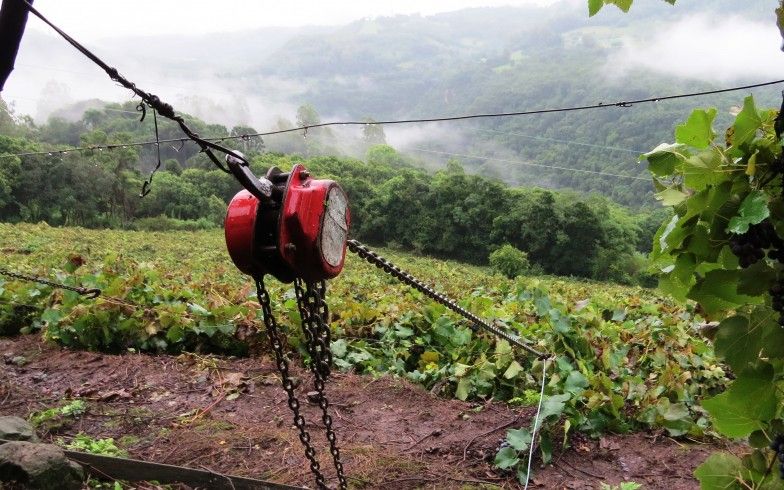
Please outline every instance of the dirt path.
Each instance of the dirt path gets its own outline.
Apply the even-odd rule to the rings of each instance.
[[[26,417],[32,412],[63,405],[66,399],[80,397],[88,402],[87,413],[38,429],[43,439],[70,438],[81,431],[95,438],[113,437],[136,458],[265,479],[288,484],[312,484],[277,374],[270,359],[231,359],[185,355],[177,357],[133,354],[117,356],[62,349],[40,342],[36,336],[27,336],[0,340],[0,414]],[[506,427],[528,426],[532,412],[531,408],[514,409],[500,403],[474,404],[440,398],[404,380],[335,373],[327,387],[344,462],[354,488],[518,488],[515,478],[494,471],[491,462]],[[680,444],[669,439],[639,434],[622,436],[610,435],[599,441],[576,439],[571,449],[556,457],[556,464],[534,472],[533,488],[593,489],[627,480],[642,483],[646,487],[673,490],[699,488],[690,473],[715,447]],[[304,413],[318,448],[326,447],[317,406],[305,402]],[[294,372],[303,387],[311,386],[310,374],[295,367]],[[322,465],[333,476],[326,449],[319,454]]]

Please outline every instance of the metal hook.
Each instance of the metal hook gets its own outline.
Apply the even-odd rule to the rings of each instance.
[[[151,190],[150,187],[151,177],[150,180],[148,180],[144,181],[139,197],[142,198],[149,194]]]
[[[141,102],[136,106],[136,110],[142,113],[141,117],[139,121],[139,122],[143,122],[146,116],[146,105],[143,103],[145,102]]]
[[[183,148],[185,143],[185,139],[181,139],[179,148],[176,148],[173,144],[171,147],[173,150],[179,153]]]
[[[101,290],[97,288],[80,288],[79,294],[88,298],[89,299],[94,299],[98,297],[102,294]]]

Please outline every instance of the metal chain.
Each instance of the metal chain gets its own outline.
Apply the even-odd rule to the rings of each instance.
[[[300,413],[300,404],[294,392],[294,385],[290,377],[288,361],[285,356],[276,321],[272,312],[270,298],[263,281],[263,277],[255,277],[258,300],[261,306],[266,330],[275,356],[277,367],[281,375],[282,385],[288,397],[288,405],[293,414],[293,421],[299,432],[299,438],[305,449],[305,454],[310,463],[310,468],[315,478],[317,487],[321,489],[327,489],[326,481],[320,469],[315,450],[311,444],[311,438],[305,427],[305,419]]]
[[[302,281],[298,279],[295,282],[295,289],[302,318],[302,324],[308,344],[308,350],[311,356],[311,370],[314,376],[314,386],[317,393],[318,404],[322,412],[322,421],[325,427],[327,439],[339,482],[339,489],[344,490],[348,487],[337,443],[336,435],[332,426],[332,417],[328,414],[329,406],[328,400],[324,392],[326,380],[330,373],[332,358],[330,347],[331,335],[328,321],[329,315],[327,304],[325,299],[326,289],[326,281],[312,282],[306,282],[304,291]]]
[[[14,279],[47,285],[51,287],[73,291],[80,295],[85,296],[89,299],[94,299],[101,295],[101,290],[97,288],[74,287],[59,283],[53,282],[43,278],[35,276],[30,276],[9,271],[4,269],[0,269],[0,274]]]
[[[298,308],[300,315],[306,348],[311,359],[311,368],[315,368],[319,375],[326,380],[330,374],[331,358],[331,352],[329,348],[329,343],[323,343],[321,338],[322,334],[319,330],[317,325],[310,319],[311,311],[311,307],[317,303],[318,299],[307,294],[306,287],[301,279],[297,278],[294,282]]]
[[[407,272],[401,269],[356,240],[348,240],[347,244],[350,251],[356,254],[361,258],[374,265],[393,277],[417,290],[472,322],[474,326],[484,329],[496,336],[505,339],[511,344],[523,349],[528,352],[542,358],[547,356],[522,341],[516,336],[506,332],[482,319],[460,306],[453,300],[431,288]]]

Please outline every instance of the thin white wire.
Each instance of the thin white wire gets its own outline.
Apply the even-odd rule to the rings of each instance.
[[[528,489],[530,478],[533,454],[536,436],[539,426],[539,421],[543,400],[543,395],[546,382],[546,375],[549,359],[545,359],[542,368],[542,383],[540,393],[540,398],[534,422],[534,426],[530,443],[525,484],[524,486],[524,490]]]
[[[591,170],[570,168],[566,167],[532,163],[518,160],[505,159],[473,155],[462,154],[411,147],[403,149],[428,153],[439,154],[451,156],[503,162],[529,166],[539,167],[576,172],[585,173],[608,176],[612,177],[639,180],[650,181],[650,178],[638,177]]]

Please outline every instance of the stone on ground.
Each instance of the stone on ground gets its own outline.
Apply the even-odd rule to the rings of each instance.
[[[0,416],[0,439],[3,439],[13,441],[23,441],[38,442],[38,439],[31,425],[25,420],[16,416]]]
[[[0,445],[0,482],[16,482],[27,488],[42,490],[53,490],[57,489],[76,490],[81,488],[84,477],[84,473],[81,466],[68,460],[62,449],[54,445],[15,441]]]

